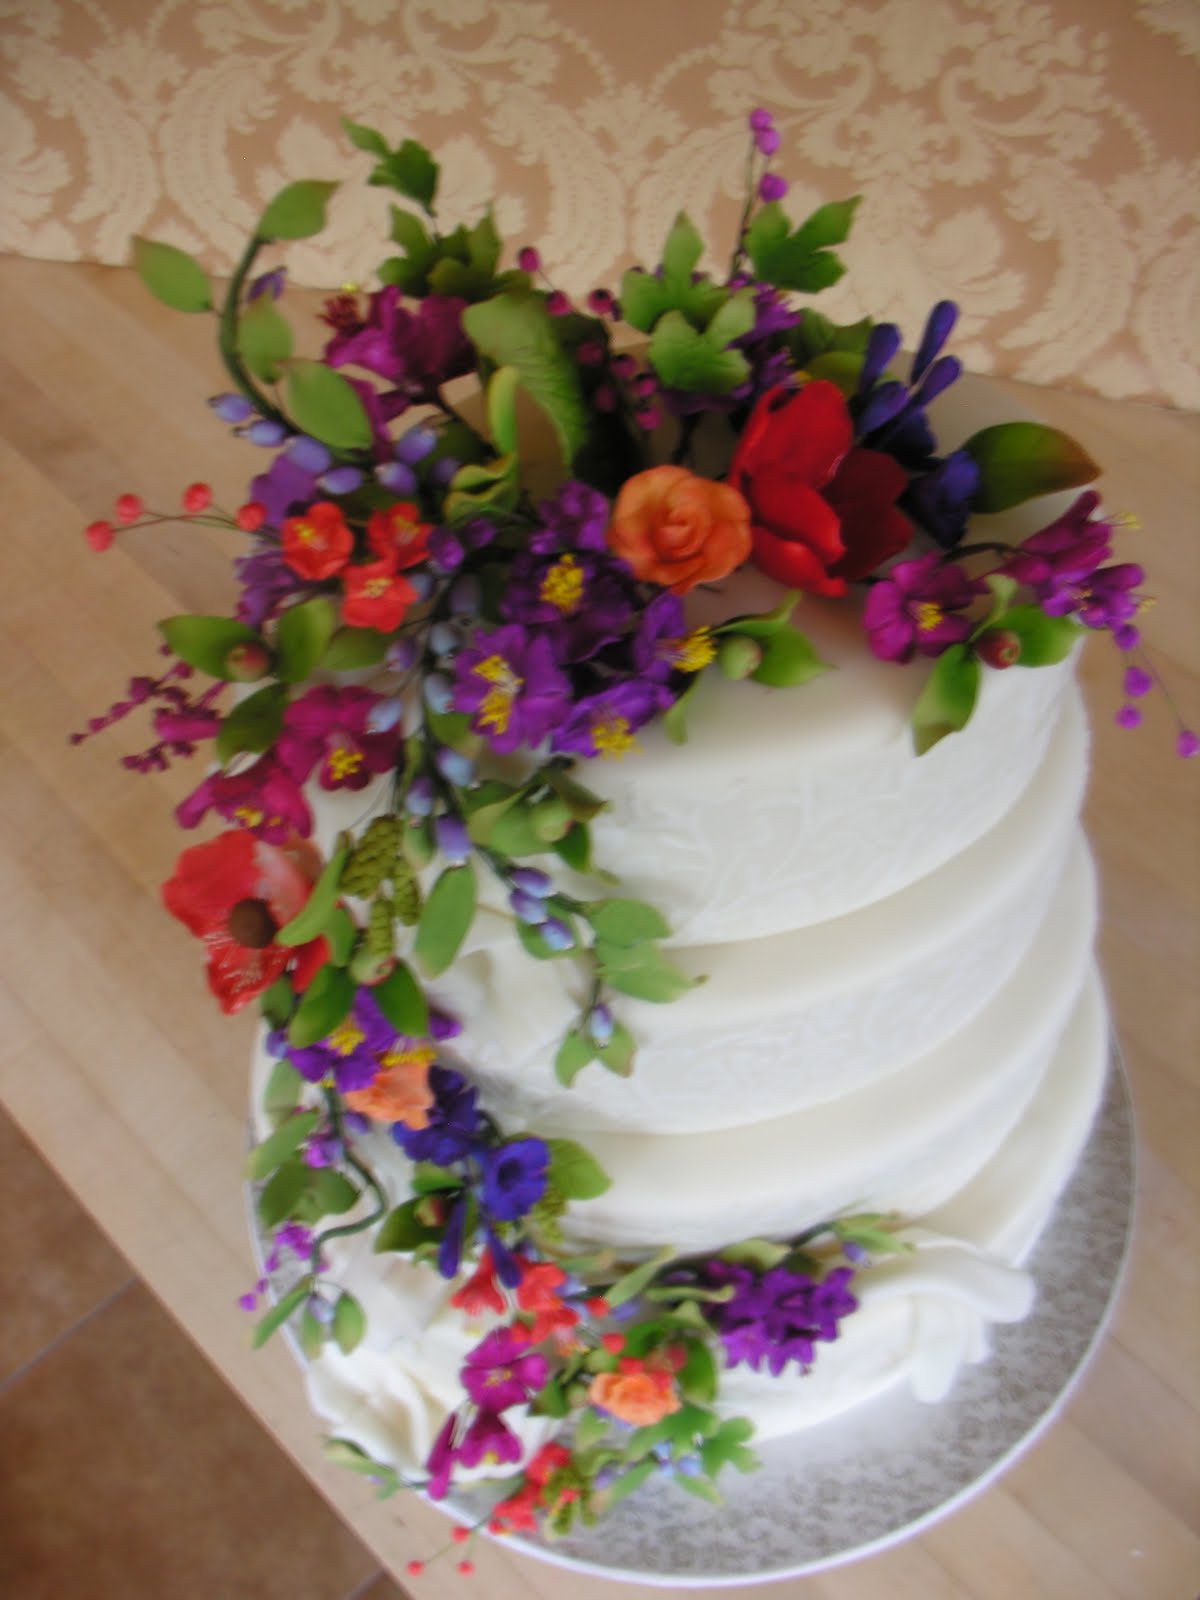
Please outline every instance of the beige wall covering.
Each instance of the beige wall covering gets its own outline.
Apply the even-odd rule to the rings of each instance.
[[[495,194],[497,223],[512,244],[536,243],[564,289],[614,282],[624,264],[653,261],[673,212],[684,205],[724,258],[741,196],[746,110],[759,103],[774,111],[784,139],[778,165],[792,179],[791,210],[862,192],[847,280],[820,300],[831,316],[891,316],[914,338],[931,301],[947,293],[964,307],[956,349],[972,369],[1185,407],[1200,407],[1200,10],[1192,0],[319,0],[0,0],[0,247],[33,256],[123,262],[134,231],[173,241],[226,270],[266,196],[293,177],[366,173],[370,159],[348,149],[337,126],[340,113],[431,144],[443,160],[442,217],[474,217]],[[346,187],[325,235],[288,253],[294,279],[313,285],[368,278],[379,255],[387,205],[381,193]]]

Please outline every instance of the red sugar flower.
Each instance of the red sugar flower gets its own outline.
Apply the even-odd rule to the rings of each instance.
[[[417,506],[410,502],[398,502],[371,514],[367,526],[367,541],[370,548],[384,560],[391,560],[391,570],[403,570],[418,564],[426,558],[431,525],[422,521]]]
[[[396,629],[411,605],[417,598],[417,592],[408,580],[396,574],[393,559],[386,557],[377,562],[347,566],[342,571],[343,594],[342,619],[351,626],[371,628],[385,634]]]
[[[505,1301],[497,1286],[490,1251],[485,1249],[474,1274],[464,1282],[451,1298],[451,1304],[460,1309],[469,1317],[479,1316],[486,1311],[501,1313],[505,1310]]]
[[[333,576],[346,565],[353,550],[353,536],[338,507],[331,502],[319,501],[302,514],[284,519],[281,531],[283,560],[292,571],[306,579],[317,581]]]

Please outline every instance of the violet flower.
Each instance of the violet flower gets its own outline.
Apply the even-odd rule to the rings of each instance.
[[[430,295],[420,301],[415,311],[405,307],[398,287],[390,285],[370,295],[366,322],[352,331],[337,331],[325,348],[324,359],[332,368],[355,365],[386,379],[403,410],[412,405],[436,401],[441,384],[472,370],[474,354],[460,321],[467,302],[454,297]]]
[[[635,732],[673,702],[673,696],[663,685],[627,680],[608,687],[579,701],[564,724],[552,735],[551,748],[554,753],[574,754],[590,758],[598,755],[619,756],[633,748]]]
[[[900,507],[944,549],[953,549],[963,538],[979,483],[980,473],[977,463],[966,451],[959,450],[938,461],[932,469],[913,478],[899,501]]]
[[[978,586],[959,565],[947,563],[936,553],[896,563],[883,578],[871,585],[864,604],[863,621],[870,650],[880,660],[907,662],[917,653],[931,658],[942,654],[950,645],[964,641],[971,633],[972,623],[962,612],[977,598]]]
[[[759,1276],[747,1267],[713,1260],[704,1267],[703,1280],[714,1288],[732,1284],[735,1292],[727,1302],[707,1305],[703,1312],[721,1339],[729,1367],[744,1363],[757,1372],[764,1366],[777,1377],[790,1360],[807,1369],[812,1363],[815,1343],[837,1339],[840,1320],[858,1308],[848,1287],[854,1275],[852,1267],[836,1268],[820,1281],[777,1267]]]
[[[391,1130],[393,1139],[413,1162],[427,1161],[446,1167],[478,1151],[481,1145],[482,1121],[476,1105],[477,1091],[469,1085],[463,1075],[451,1069],[436,1065],[430,1068],[428,1083],[435,1100],[427,1112],[427,1126],[419,1131],[398,1122]]]
[[[280,611],[289,599],[314,587],[300,577],[284,562],[281,549],[276,545],[260,541],[251,555],[237,558],[233,561],[235,575],[242,586],[235,613],[236,620],[256,629]]]
[[[532,749],[540,745],[565,712],[570,700],[570,685],[555,663],[551,640],[543,634],[532,634],[516,623],[477,632],[455,658],[454,708],[471,716],[474,730],[486,737],[496,752],[509,753],[522,746]]]
[[[598,491],[579,481],[571,480],[562,485],[555,496],[539,503],[537,509],[540,525],[530,536],[529,547],[535,554],[552,555],[567,550],[605,551],[605,533],[609,519],[609,502]]]
[[[299,1048],[291,1047],[286,1052],[288,1060],[307,1081],[317,1083],[331,1077],[341,1093],[367,1088],[377,1075],[380,1057],[387,1052],[397,1037],[395,1029],[385,1019],[367,990],[360,989],[348,1016],[324,1038],[311,1046]]]
[[[515,1221],[527,1214],[542,1197],[546,1189],[549,1158],[547,1146],[539,1138],[528,1137],[508,1141],[486,1152],[481,1159],[483,1174],[482,1203],[489,1216],[502,1221]]]
[[[582,663],[626,633],[634,608],[634,596],[625,566],[601,551],[577,554],[568,550],[554,558],[524,551],[515,558],[500,610],[506,621],[551,630],[557,660],[564,663]]]

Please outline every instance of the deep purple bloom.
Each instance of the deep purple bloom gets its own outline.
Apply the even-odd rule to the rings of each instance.
[[[461,1261],[467,1210],[467,1196],[461,1192],[453,1203],[445,1221],[442,1236],[437,1249],[436,1262],[438,1271],[443,1278],[450,1279],[457,1275]]]
[[[196,827],[211,810],[268,842],[282,845],[295,835],[307,837],[312,833],[312,816],[301,787],[271,751],[267,752],[250,766],[236,773],[212,772],[177,807],[175,814],[179,826],[188,829]]]
[[[541,525],[532,532],[528,547],[536,554],[552,555],[565,550],[604,551],[605,547],[605,532],[609,519],[609,504],[603,495],[584,483],[572,480],[564,484],[553,498],[540,502],[537,509]]]
[[[317,686],[289,704],[284,713],[282,730],[275,743],[279,761],[298,783],[304,783],[319,765],[319,785],[326,790],[366,788],[373,776],[389,770],[395,762],[399,741],[396,731],[370,732],[369,715],[383,697],[366,689]]]
[[[979,588],[958,565],[944,562],[938,554],[931,554],[898,563],[869,588],[863,612],[863,622],[871,652],[881,660],[907,662],[916,652],[930,657],[940,655],[951,645],[967,639],[973,623],[961,613],[975,600]]]
[[[514,1221],[526,1215],[541,1198],[546,1189],[549,1152],[543,1140],[527,1137],[509,1141],[486,1152],[482,1159],[483,1178],[482,1199],[485,1210],[494,1218],[501,1221]]]
[[[1074,615],[1088,628],[1125,628],[1141,607],[1141,597],[1135,592],[1145,575],[1137,564],[1121,563],[1106,567],[1101,565],[1111,553],[1112,525],[1108,518],[1091,516],[1099,504],[1099,496],[1093,491],[1084,491],[1060,518],[1023,541],[1005,561],[1002,571],[1031,588],[1038,604],[1050,616]]]
[[[396,1030],[385,1019],[367,990],[360,988],[348,1016],[323,1039],[308,1047],[288,1049],[286,1053],[290,1062],[306,1080],[318,1083],[331,1076],[342,1093],[369,1087],[378,1070],[380,1056],[386,1053],[397,1037]]]
[[[234,559],[234,572],[242,587],[235,613],[236,619],[251,627],[258,628],[277,613],[293,597],[312,587],[286,564],[279,546],[259,541],[252,555]]]
[[[543,634],[531,634],[515,623],[476,633],[455,660],[454,709],[471,715],[474,730],[486,737],[496,751],[507,754],[520,747],[537,748],[561,718],[569,703],[570,685],[555,663],[551,640]]]
[[[308,505],[316,494],[316,482],[318,474],[292,459],[286,450],[278,454],[264,473],[251,480],[249,498],[265,507],[267,525],[278,529],[289,514]]]
[[[500,609],[505,620],[549,631],[559,663],[579,663],[589,659],[605,646],[624,636],[634,610],[634,596],[624,564],[601,552],[565,552],[555,558],[526,551],[516,556]]]
[[[493,1329],[467,1356],[460,1374],[463,1387],[474,1402],[487,1411],[498,1413],[528,1401],[545,1383],[549,1368],[546,1358],[537,1352],[531,1352],[510,1327]]]
[[[971,507],[978,489],[980,473],[977,463],[966,451],[957,450],[938,462],[933,469],[914,478],[898,503],[944,549],[951,549],[960,542],[966,529]]]
[[[711,1286],[734,1285],[732,1299],[705,1307],[705,1316],[720,1335],[729,1367],[745,1363],[757,1372],[764,1366],[777,1377],[790,1360],[807,1369],[812,1363],[815,1343],[837,1339],[839,1321],[858,1307],[848,1288],[854,1274],[851,1267],[836,1268],[819,1281],[783,1268],[774,1268],[759,1276],[746,1267],[713,1260],[703,1270],[704,1281]]]
[[[663,681],[677,668],[680,648],[687,632],[682,601],[669,591],[664,590],[654,596],[639,618],[637,631],[632,641],[632,659],[636,673],[642,678]]]
[[[900,405],[891,380],[877,388],[877,380],[900,346],[899,330],[892,324],[879,324],[872,328],[851,409],[859,442],[891,455],[912,472],[927,468],[935,463],[936,442],[926,414],[926,407],[959,377],[962,364],[954,357],[938,355],[957,318],[957,308],[949,301],[938,302],[929,314],[910,373],[906,399]]]
[[[601,755],[620,756],[633,746],[633,733],[671,704],[673,697],[662,685],[628,680],[586,697],[576,705],[565,723],[552,737],[551,749],[556,753],[567,753],[590,757]]]
[[[399,1122],[392,1127],[392,1137],[412,1161],[429,1161],[441,1166],[449,1166],[478,1151],[481,1141],[481,1119],[476,1105],[477,1091],[468,1085],[461,1073],[436,1065],[430,1069],[428,1082],[435,1101],[427,1112],[427,1126],[417,1131]]]
[[[337,331],[327,345],[323,359],[334,368],[354,364],[383,378],[392,386],[389,397],[400,401],[399,409],[436,400],[443,382],[472,370],[473,350],[463,331],[461,319],[467,302],[453,297],[430,295],[421,300],[414,311],[405,307],[398,287],[390,285],[370,295],[367,320],[354,329]]]

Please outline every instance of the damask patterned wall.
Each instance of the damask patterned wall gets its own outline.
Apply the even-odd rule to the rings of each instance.
[[[473,217],[498,193],[497,222],[511,243],[535,242],[564,289],[614,282],[624,264],[653,261],[670,217],[683,205],[712,240],[731,237],[743,178],[745,110],[762,103],[777,116],[794,214],[823,200],[862,192],[847,281],[821,298],[829,315],[888,314],[914,335],[932,299],[948,292],[965,307],[956,349],[973,369],[1187,407],[1200,407],[1200,7],[1196,0],[254,0],[0,0],[0,247],[38,257],[124,262],[134,231],[171,240],[225,270],[266,196],[292,178],[366,170],[370,158],[348,151],[338,127],[339,113],[434,145],[443,163],[442,217]],[[326,234],[289,252],[294,279],[319,286],[367,278],[379,252],[384,196],[346,186]]]

